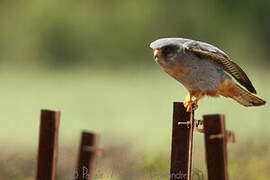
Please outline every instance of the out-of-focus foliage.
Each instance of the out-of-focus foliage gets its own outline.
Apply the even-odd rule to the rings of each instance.
[[[246,61],[252,60],[268,62],[268,50],[270,38],[270,23],[269,19],[270,1],[243,1],[221,0],[189,1],[135,0],[137,1],[115,0],[110,1],[100,0],[60,0],[56,1],[50,0],[22,0],[18,1],[10,0],[0,0],[0,57],[1,63],[36,65],[46,65],[59,67],[86,64],[107,64],[124,65],[136,63],[147,63],[146,59],[152,54],[148,46],[150,42],[160,37],[177,36],[207,41],[225,50],[231,57]]]
[[[97,159],[99,169],[109,171],[116,165],[120,164],[124,173],[144,172],[153,166],[159,171],[164,172],[169,170],[172,106],[171,102],[183,100],[187,91],[170,77],[162,73],[152,58],[152,51],[148,46],[153,40],[163,37],[184,37],[208,42],[217,46],[223,50],[245,70],[252,80],[261,97],[269,102],[270,97],[269,72],[269,59],[268,50],[270,38],[270,1],[232,0],[112,0],[0,0],[0,75],[1,89],[0,117],[1,121],[0,136],[0,178],[11,180],[33,180],[36,172],[36,155],[38,143],[39,117],[40,108],[61,110],[61,128],[59,136],[59,149],[57,179],[70,179],[76,165],[77,151],[81,129],[98,132],[101,136],[100,141],[105,153],[103,159]],[[218,99],[206,98],[201,101],[195,117],[199,119],[205,114],[222,113],[226,114],[226,127],[236,133],[237,143],[228,146],[230,178],[240,180],[258,179],[262,180],[269,179],[270,146],[269,141],[269,105],[249,109],[223,97]],[[202,134],[195,134],[193,166],[206,173]],[[107,177],[103,179],[117,180],[121,177]],[[132,68],[122,68],[124,66]]]

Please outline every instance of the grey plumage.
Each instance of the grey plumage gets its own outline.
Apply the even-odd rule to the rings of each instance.
[[[216,97],[220,95],[234,99],[239,103],[245,106],[258,106],[266,103],[267,102],[251,94],[257,92],[246,74],[237,64],[230,60],[229,56],[225,52],[210,44],[204,42],[181,38],[162,38],[151,43],[150,46],[156,52],[154,53],[156,62],[160,64],[166,72],[186,87],[189,92],[190,96],[195,96],[197,100],[201,98],[205,95]],[[232,79],[229,75],[233,76],[239,83],[245,87],[248,91],[243,89],[232,81]],[[189,101],[186,102],[188,107]]]
[[[151,48],[155,49],[171,44],[181,45],[184,50],[184,51],[188,51],[195,54],[201,58],[207,60],[228,73],[234,77],[239,83],[245,87],[251,92],[256,94],[256,91],[254,87],[246,74],[237,64],[230,60],[228,55],[221,50],[214,46],[210,44],[204,42],[198,41],[182,38],[163,38],[155,41],[150,44]]]

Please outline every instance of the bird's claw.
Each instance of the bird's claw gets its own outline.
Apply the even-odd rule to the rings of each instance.
[[[198,104],[194,101],[185,101],[184,104],[184,106],[187,110],[187,112],[191,112],[191,110],[197,110],[198,108]]]

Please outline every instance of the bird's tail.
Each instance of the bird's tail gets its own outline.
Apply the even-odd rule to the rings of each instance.
[[[249,92],[241,88],[240,86],[236,85],[237,89],[238,89],[239,93],[237,93],[237,95],[231,97],[239,103],[243,105],[248,107],[249,106],[260,106],[265,104],[266,102],[266,101],[258,97],[257,97]]]

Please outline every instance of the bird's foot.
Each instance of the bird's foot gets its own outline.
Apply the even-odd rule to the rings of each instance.
[[[185,101],[184,104],[185,109],[186,107],[187,112],[191,112],[191,110],[197,110],[198,109],[198,105],[196,101]]]

